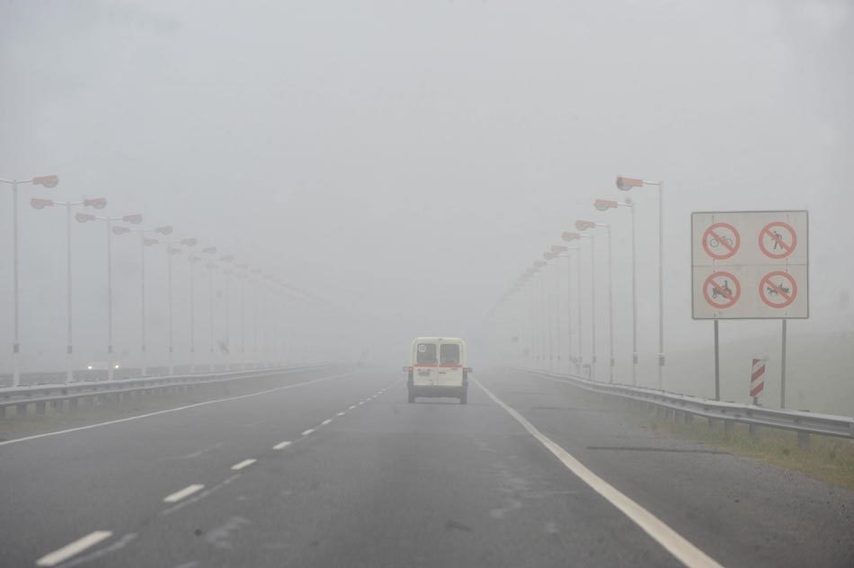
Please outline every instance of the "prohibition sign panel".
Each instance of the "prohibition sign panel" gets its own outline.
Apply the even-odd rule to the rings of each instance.
[[[788,319],[809,317],[809,238],[808,212],[800,210],[781,211],[718,211],[696,212],[691,214],[692,298],[692,318],[699,319]]]
[[[705,280],[703,286],[703,294],[704,298],[713,309],[722,310],[733,307],[739,300],[741,293],[741,286],[737,277],[730,272],[722,271],[711,273]]]
[[[788,273],[784,271],[773,271],[763,276],[760,281],[759,288],[760,299],[768,306],[775,309],[782,309],[788,307],[797,299],[798,291],[797,281]]]
[[[796,230],[788,223],[781,221],[774,221],[765,225],[761,230],[759,236],[759,247],[763,254],[772,259],[782,259],[791,256],[794,252],[797,246],[798,239]]]
[[[702,246],[705,252],[712,258],[716,260],[725,260],[730,258],[736,254],[740,248],[741,240],[739,232],[733,225],[723,222],[719,222],[711,225],[704,231],[702,238]]]

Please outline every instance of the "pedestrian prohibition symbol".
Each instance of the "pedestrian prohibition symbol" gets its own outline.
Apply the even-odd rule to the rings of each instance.
[[[779,309],[784,308],[792,304],[797,297],[798,289],[796,281],[789,273],[782,271],[775,271],[767,274],[761,279],[759,290],[761,300],[770,307]]]
[[[731,224],[719,222],[708,227],[703,234],[702,241],[703,248],[708,255],[717,260],[724,260],[729,258],[736,254],[740,247],[740,235],[737,229]]]
[[[718,271],[708,276],[705,281],[703,287],[703,293],[706,300],[711,306],[717,309],[726,309],[735,305],[739,298],[741,293],[741,287],[737,278],[731,273],[723,271]]]
[[[795,229],[787,223],[781,221],[777,221],[766,224],[760,232],[759,237],[759,247],[763,254],[773,259],[782,259],[791,255],[794,251],[797,245],[797,235]]]

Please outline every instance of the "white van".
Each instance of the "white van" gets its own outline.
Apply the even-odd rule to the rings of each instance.
[[[413,403],[416,397],[450,397],[459,398],[461,404],[467,404],[468,375],[473,370],[467,366],[466,343],[460,338],[418,337],[412,343],[410,351],[410,365],[403,368],[408,374],[408,402]]]

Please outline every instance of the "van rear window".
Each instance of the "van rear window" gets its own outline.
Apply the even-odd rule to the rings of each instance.
[[[416,352],[416,364],[437,364],[437,348],[436,344],[430,343],[422,343],[417,345]]]
[[[442,344],[440,347],[441,364],[445,365],[450,364],[460,364],[460,345],[456,344]]]

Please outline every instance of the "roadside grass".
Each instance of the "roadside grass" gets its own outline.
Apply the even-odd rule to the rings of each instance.
[[[854,442],[846,439],[824,436],[810,435],[809,448],[799,448],[797,433],[780,429],[760,428],[758,436],[751,436],[746,424],[735,424],[731,434],[725,433],[723,427],[711,428],[707,420],[697,417],[690,423],[675,422],[658,417],[645,415],[646,426],[655,432],[663,432],[678,437],[712,445],[737,455],[755,458],[780,467],[801,472],[812,477],[854,490]]]

